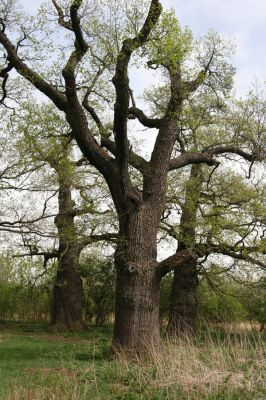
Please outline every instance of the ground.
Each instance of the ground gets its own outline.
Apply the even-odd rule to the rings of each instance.
[[[165,341],[164,351],[160,354],[154,353],[153,360],[126,360],[122,354],[115,360],[109,356],[112,332],[112,327],[92,328],[79,334],[50,334],[44,324],[23,323],[0,321],[0,399],[7,400],[138,400],[159,400],[164,399],[177,400],[262,400],[266,398],[266,339],[256,332],[226,332],[220,329],[215,331],[202,331],[199,338],[191,340],[179,340],[174,343]]]

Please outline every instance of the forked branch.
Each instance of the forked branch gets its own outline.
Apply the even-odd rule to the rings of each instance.
[[[52,2],[57,11],[58,15],[58,21],[59,25],[60,25],[65,28],[69,30],[73,31],[71,21],[67,21],[65,20],[65,16],[63,10],[59,4],[58,4],[56,0],[52,0]]]

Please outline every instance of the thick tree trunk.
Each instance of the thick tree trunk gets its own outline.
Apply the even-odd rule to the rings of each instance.
[[[197,290],[199,282],[197,272],[197,266],[196,262],[192,261],[186,264],[175,271],[174,276],[170,301],[170,306],[169,319],[167,329],[168,333],[172,336],[188,336],[196,334],[196,324],[198,303]]]
[[[51,325],[54,330],[79,330],[85,327],[86,325],[82,315],[82,284],[81,275],[79,267],[79,258],[80,252],[74,220],[75,213],[74,210],[74,203],[71,198],[71,184],[70,177],[66,171],[59,169],[58,173],[59,177],[59,212],[55,220],[58,231],[59,240],[58,261],[58,268],[56,278],[54,285],[54,294],[52,314]]]
[[[156,241],[157,225],[159,220],[158,215],[158,206],[157,210],[146,204],[141,204],[138,210],[134,210],[128,219],[123,221],[122,231],[124,239],[119,244],[116,252],[115,259],[117,270],[116,305],[115,314],[115,323],[113,339],[113,350],[118,351],[135,352],[138,354],[151,353],[153,349],[158,348],[160,342],[159,317],[160,278],[157,271],[156,250]]]
[[[113,350],[132,352],[142,355],[152,354],[160,346],[159,316],[160,281],[161,277],[157,260],[157,233],[164,206],[167,183],[167,174],[169,167],[169,162],[176,135],[176,122],[166,118],[162,124],[156,142],[155,148],[152,154],[149,168],[145,172],[143,182],[143,190],[140,191],[124,178],[120,198],[116,197],[118,190],[111,187],[117,210],[119,218],[120,232],[120,240],[115,257],[117,273],[115,323],[113,341]]]
[[[75,331],[83,329],[86,325],[82,315],[82,286],[81,275],[79,269],[78,256],[75,250],[70,248],[63,254],[59,260],[59,262],[54,289],[53,307],[52,314],[52,319],[51,323],[54,330],[66,330]]]
[[[142,274],[141,271],[121,269],[117,275],[116,310],[116,316],[113,343],[114,348],[118,350],[126,348],[127,351],[133,350],[140,354],[144,351],[146,353],[158,348],[160,342],[159,321],[159,310],[160,280],[152,270]]]

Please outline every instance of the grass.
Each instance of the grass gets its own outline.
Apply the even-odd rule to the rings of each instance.
[[[45,326],[40,324],[8,323],[0,322],[0,400],[90,400],[159,400],[163,399],[176,400],[261,400],[266,398],[266,340],[256,332],[236,332],[220,330],[214,332],[202,331],[198,339],[190,340],[165,341],[163,353],[154,352],[152,361],[129,361],[122,355],[116,360],[110,360],[107,355],[110,347],[112,329],[108,327],[102,328],[93,328],[80,334],[53,335],[45,331]]]

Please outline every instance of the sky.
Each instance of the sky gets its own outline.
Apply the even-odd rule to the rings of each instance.
[[[266,39],[266,31],[265,27],[266,17],[266,0],[188,0],[184,1],[178,0],[163,0],[163,4],[174,8],[182,25],[190,27],[195,35],[202,35],[208,32],[209,29],[213,29],[225,37],[233,40],[236,45],[236,53],[233,60],[234,65],[237,67],[236,82],[237,93],[243,95],[248,89],[252,81],[256,79],[262,83],[266,80],[266,71],[265,73],[266,57],[265,47]]]
[[[266,17],[266,0],[169,0],[161,0],[164,7],[173,7],[182,26],[188,26],[192,31],[195,36],[201,36],[207,33],[211,29],[216,31],[226,38],[232,39],[236,45],[236,53],[233,59],[233,64],[237,67],[236,78],[236,90],[238,95],[244,95],[256,78],[260,84],[266,81],[266,74],[265,70],[266,62],[266,31],[265,27]],[[21,0],[22,5],[31,11],[35,11],[43,0]]]

